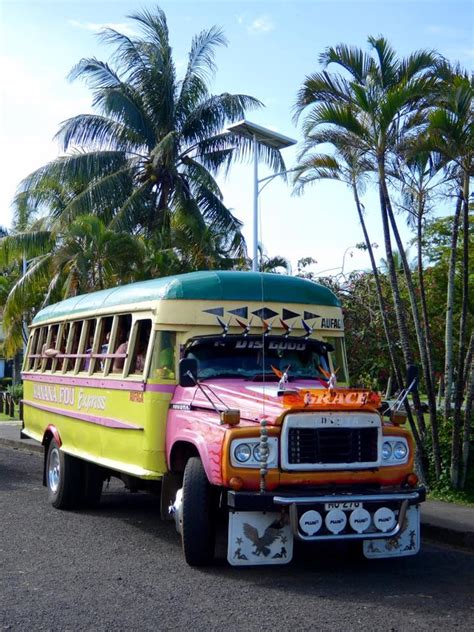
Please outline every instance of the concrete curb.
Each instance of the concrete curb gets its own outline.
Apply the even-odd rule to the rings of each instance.
[[[38,453],[43,454],[43,446],[40,444],[29,439],[25,440],[17,440],[0,437],[0,445],[18,450]]]
[[[421,521],[422,531],[422,539],[425,538],[439,543],[452,545],[457,548],[461,548],[469,551],[474,552],[474,532],[464,532],[426,522]]]

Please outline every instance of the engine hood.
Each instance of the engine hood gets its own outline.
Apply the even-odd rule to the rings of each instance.
[[[202,389],[198,387],[177,387],[171,405],[176,406],[192,406],[208,410],[214,410],[211,403],[203,392],[204,391],[219,410],[226,408],[239,409],[242,422],[258,423],[264,416],[270,425],[275,425],[277,420],[286,408],[283,404],[283,396],[278,394],[278,382],[258,382],[244,381],[240,379],[210,379],[202,382]],[[290,390],[324,388],[312,380],[292,381],[288,386]]]

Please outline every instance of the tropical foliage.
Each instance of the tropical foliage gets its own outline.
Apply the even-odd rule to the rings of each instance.
[[[470,182],[473,174],[473,79],[465,70],[450,64],[434,51],[421,50],[401,59],[383,37],[369,37],[367,50],[340,44],[322,51],[319,68],[305,79],[296,97],[294,115],[303,136],[294,177],[295,193],[304,195],[311,184],[330,179],[350,189],[364,240],[359,246],[369,253],[370,271],[344,273],[322,280],[341,296],[345,311],[349,362],[354,384],[402,388],[407,369],[415,363],[422,366],[421,386],[429,413],[417,392],[413,394],[413,407],[407,403],[409,421],[427,476],[440,483],[462,488],[468,475],[474,390],[473,285],[473,238]],[[140,35],[132,37],[108,28],[100,37],[116,51],[110,64],[95,58],[82,59],[72,70],[69,78],[82,80],[92,90],[94,113],[76,116],[62,123],[57,136],[63,155],[29,175],[19,186],[13,227],[0,234],[1,293],[8,352],[12,354],[23,345],[24,324],[40,306],[70,295],[135,280],[200,269],[250,269],[240,223],[225,205],[215,177],[252,153],[251,141],[224,130],[262,103],[247,94],[211,94],[209,84],[216,70],[215,51],[227,43],[220,29],[213,27],[193,37],[186,69],[180,75],[174,62],[165,14],[159,9],[131,16]],[[377,262],[365,218],[376,211],[382,227],[384,252]],[[270,257],[260,248],[260,269],[280,273],[292,273],[290,263],[284,256]],[[278,174],[286,169],[279,152],[259,145],[259,158]],[[400,222],[407,222],[413,232],[414,262],[400,234]],[[297,274],[311,279],[314,260],[311,255],[298,261]],[[377,208],[366,208],[362,200],[368,186],[377,189],[379,202]],[[452,215],[439,219],[440,209],[452,208]]]

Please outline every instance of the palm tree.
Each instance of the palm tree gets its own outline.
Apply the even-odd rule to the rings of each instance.
[[[306,137],[320,128],[340,131],[346,134],[347,144],[356,149],[363,156],[374,163],[378,186],[386,255],[401,345],[407,367],[414,362],[410,346],[407,321],[400,294],[399,285],[392,254],[391,229],[396,241],[407,277],[407,283],[426,383],[430,381],[429,368],[425,353],[414,287],[393,211],[388,185],[387,167],[390,155],[397,152],[398,147],[425,122],[424,112],[428,104],[428,98],[437,81],[432,72],[438,61],[438,55],[429,51],[419,51],[404,59],[397,59],[396,54],[383,37],[368,39],[373,54],[366,54],[362,50],[342,44],[328,49],[319,57],[325,69],[308,76],[298,94],[296,105],[296,119],[305,111],[303,130]],[[441,462],[439,448],[438,428],[435,420],[431,428],[437,478],[441,473]],[[419,426],[423,427],[424,422],[418,395],[414,393],[414,400]],[[333,64],[341,68],[341,73],[331,73],[326,69]]]
[[[223,204],[221,192],[214,178],[219,169],[228,169],[234,159],[251,156],[251,141],[221,130],[228,124],[244,117],[246,109],[261,107],[260,101],[246,95],[225,93],[217,95],[210,94],[208,84],[215,71],[215,47],[227,44],[221,30],[215,27],[202,32],[193,38],[187,66],[183,78],[177,77],[165,14],[157,7],[155,14],[145,10],[130,17],[141,31],[141,37],[131,37],[110,28],[103,31],[102,40],[115,46],[114,67],[95,58],[82,59],[71,71],[70,79],[83,79],[93,92],[93,104],[98,113],[79,115],[63,122],[57,136],[66,154],[31,174],[22,184],[23,191],[36,190],[46,179],[60,183],[76,179],[87,182],[86,188],[66,205],[63,212],[68,221],[85,214],[97,214],[109,225],[144,235],[148,240],[156,232],[160,233],[162,242],[171,231],[173,221],[186,224],[193,239],[210,224],[236,239],[240,254],[244,254],[245,246],[240,230],[241,224]],[[279,151],[259,146],[260,157],[278,172],[285,169]],[[169,241],[164,247],[173,247]]]
[[[461,409],[464,387],[468,377],[469,367],[466,363],[467,347],[467,310],[469,291],[469,211],[470,179],[473,174],[474,146],[474,130],[473,117],[474,87],[473,78],[459,68],[444,64],[439,67],[439,74],[443,81],[437,94],[437,107],[429,114],[429,144],[454,164],[454,168],[459,188],[453,226],[450,261],[449,265],[446,316],[445,392],[444,411],[445,419],[451,416],[452,383],[453,379],[453,309],[457,243],[460,224],[462,221],[463,239],[462,284],[462,308],[459,329],[459,342],[457,363],[457,381],[454,410],[451,464],[451,483],[458,488],[461,478],[460,466],[461,444]],[[470,420],[465,418],[465,426],[470,424]]]
[[[16,282],[10,290],[5,304],[4,315],[7,337],[7,347],[12,352],[21,345],[21,330],[25,315],[31,317],[36,309],[56,300],[116,285],[121,282],[130,282],[137,276],[143,253],[143,246],[140,239],[124,232],[118,232],[107,229],[99,218],[90,215],[77,218],[64,232],[48,230],[47,217],[32,225],[31,230],[5,237],[1,241],[4,261],[17,260],[26,252],[28,256],[28,269]]]
[[[376,264],[372,245],[365,222],[364,207],[360,199],[360,194],[364,191],[368,174],[373,168],[373,164],[364,158],[351,142],[347,134],[338,130],[308,133],[299,156],[299,162],[294,180],[295,191],[298,195],[309,185],[323,179],[329,179],[339,181],[351,188],[364,238],[364,247],[369,254],[377,295],[377,299],[388,349],[391,366],[397,380],[398,384],[402,385],[404,381],[397,358],[393,336],[390,330],[387,316],[388,312],[385,298],[382,289],[379,271]],[[409,406],[406,406],[410,423],[420,454],[425,453],[422,439],[414,423]],[[315,147],[325,143],[331,143],[335,149],[335,155],[315,153]],[[393,252],[394,261],[397,253]],[[420,428],[424,432],[424,426]]]

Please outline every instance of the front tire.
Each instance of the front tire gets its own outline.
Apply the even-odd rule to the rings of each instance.
[[[216,518],[215,511],[214,495],[200,458],[192,457],[187,462],[184,474],[182,503],[182,526],[181,533],[183,550],[186,562],[191,566],[203,566],[208,565],[214,560]]]
[[[46,478],[49,500],[54,507],[60,509],[73,509],[79,505],[81,497],[81,474],[80,461],[73,457],[61,451],[59,446],[55,439],[52,439],[48,447],[46,467]]]

